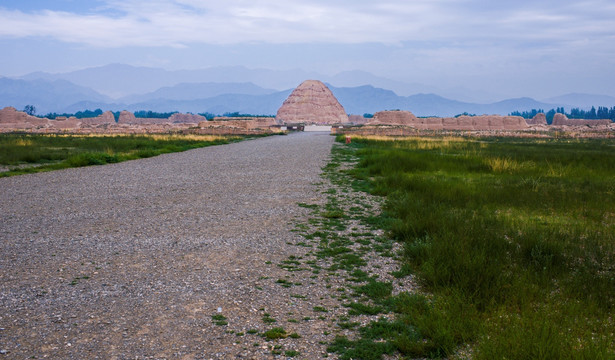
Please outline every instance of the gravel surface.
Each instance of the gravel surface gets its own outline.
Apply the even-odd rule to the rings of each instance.
[[[324,196],[313,183],[321,181],[319,175],[330,154],[333,137],[327,134],[299,133],[286,136],[276,136],[115,164],[4,178],[0,180],[0,358],[107,359],[144,359],[274,358],[275,343],[281,351],[299,351],[299,358],[321,359],[326,347],[323,341],[323,321],[296,321],[308,316],[319,317],[312,310],[313,306],[329,304],[304,301],[274,281],[289,274],[275,264],[304,250],[294,245],[302,238],[292,231],[293,224],[309,215],[309,210],[298,206],[298,202],[322,203]],[[297,332],[300,338],[266,342],[260,334],[275,326],[283,326],[289,333]],[[305,296],[327,290],[313,283],[314,288],[297,286],[292,292],[303,292]],[[216,325],[211,315],[223,315],[227,322]],[[263,321],[266,313],[278,322]],[[327,302],[323,295],[313,299]]]

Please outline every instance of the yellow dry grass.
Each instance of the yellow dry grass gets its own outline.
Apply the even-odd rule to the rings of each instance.
[[[32,145],[32,141],[28,139],[19,138],[14,140],[14,145],[19,146],[30,146]]]
[[[512,159],[503,157],[493,157],[485,160],[487,164],[493,172],[500,173],[511,173],[516,171],[521,168],[520,164],[516,161]]]
[[[145,137],[154,140],[168,141],[171,140],[180,140],[203,141],[213,141],[223,139],[238,139],[238,136],[212,135],[186,134],[52,134],[50,135],[42,135],[40,136],[61,137],[132,137]]]
[[[364,136],[352,136],[353,139],[363,139],[372,141],[395,142],[397,143],[393,147],[402,148],[407,148],[421,150],[429,150],[441,148],[449,148],[456,144],[471,141],[465,138],[449,136],[441,137],[402,136],[388,136],[366,135]]]
[[[223,139],[237,139],[240,137],[236,136],[210,135],[187,134],[154,134],[150,135],[144,135],[151,138],[154,140],[162,140],[166,141],[171,140],[181,140],[202,141],[213,141]]]

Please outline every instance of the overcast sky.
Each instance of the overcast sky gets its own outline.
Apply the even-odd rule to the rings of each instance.
[[[233,0],[215,1],[179,0],[0,0],[0,75],[17,76],[36,71],[61,72],[115,63],[176,69],[192,69],[223,65],[241,65],[252,68],[287,69],[298,68],[330,75],[347,70],[362,70],[394,79],[444,88],[464,87],[504,96],[529,96],[541,98],[575,92],[615,95],[615,0],[572,1],[568,0],[367,0]]]

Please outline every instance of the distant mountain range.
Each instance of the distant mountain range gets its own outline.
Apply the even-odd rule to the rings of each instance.
[[[172,86],[163,87],[155,91],[144,94],[127,96],[117,100],[120,102],[129,104],[160,99],[169,100],[191,100],[195,98],[196,93],[198,98],[209,98],[225,94],[262,95],[272,94],[278,90],[269,89],[265,89],[247,81],[246,83],[182,83]]]
[[[86,87],[78,86],[66,80],[55,80],[51,81],[36,79],[28,81],[24,80],[4,78],[0,78],[0,106],[13,106],[20,109],[29,104],[33,104],[38,108],[44,111],[55,109],[59,109],[79,101],[86,99],[93,102],[103,103],[111,101],[112,99]]]
[[[241,67],[223,67],[200,70],[188,70],[174,71],[115,64],[61,74],[33,73],[17,79],[0,77],[0,107],[11,106],[21,109],[26,105],[34,105],[40,114],[51,112],[70,113],[86,109],[121,110],[148,110],[162,112],[176,111],[198,113],[208,112],[218,114],[233,112],[274,115],[293,88],[306,79],[313,78],[325,81],[349,114],[361,114],[394,109],[409,110],[419,116],[451,116],[465,112],[473,114],[507,114],[514,111],[563,107],[567,109],[578,107],[586,109],[592,106],[615,106],[615,97],[603,95],[579,94],[569,94],[540,101],[529,98],[509,99],[489,104],[454,100],[431,93],[424,93],[432,89],[420,84],[410,84],[380,77],[361,71],[344,72],[328,78],[304,71],[279,71],[259,69],[254,70]],[[399,93],[412,94],[400,97]]]
[[[112,64],[104,66],[91,68],[66,73],[53,74],[38,72],[25,75],[20,79],[29,80],[41,79],[48,80],[64,79],[80,86],[88,87],[108,96],[118,99],[129,95],[151,93],[163,87],[174,86],[181,83],[242,83],[251,82],[261,87],[281,90],[295,87],[305,79],[318,77],[319,74],[298,70],[280,71],[264,69],[249,69],[239,66],[215,67],[198,70],[183,70],[171,71],[155,68],[141,67],[119,64]]]

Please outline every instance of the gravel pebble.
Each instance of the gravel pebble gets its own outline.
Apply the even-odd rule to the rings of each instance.
[[[315,328],[310,328],[310,321],[287,323],[287,319],[309,311],[315,305],[327,306],[326,299],[320,304],[308,304],[288,296],[288,290],[271,281],[289,274],[275,265],[299,251],[289,244],[300,241],[300,236],[292,232],[293,223],[309,215],[309,210],[298,206],[297,202],[322,202],[323,195],[314,186],[330,153],[333,137],[319,133],[299,133],[286,136],[276,136],[109,165],[65,170],[0,179],[0,341],[6,353],[16,358],[109,359],[181,359],[271,358],[275,344],[301,353],[300,358],[320,358],[324,348],[323,323],[314,321]],[[275,325],[298,332],[302,338],[267,342],[252,330],[264,331]],[[227,319],[228,325],[215,325],[211,317],[220,313]],[[270,325],[262,321],[265,311],[278,323]],[[310,292],[308,287],[297,287],[297,292]]]

